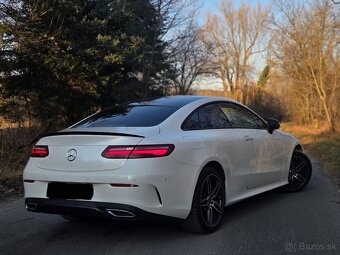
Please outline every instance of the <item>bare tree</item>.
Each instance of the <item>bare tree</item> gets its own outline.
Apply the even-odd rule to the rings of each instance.
[[[311,122],[317,120],[325,120],[328,126],[331,130],[335,130],[335,111],[334,106],[339,99],[340,59],[340,50],[339,45],[340,39],[339,16],[332,3],[326,0],[300,1],[296,2],[278,0],[274,3],[277,10],[277,14],[280,18],[272,20],[274,25],[272,47],[275,61],[287,77],[291,79],[292,87],[297,101],[294,101],[295,105],[303,108],[300,112],[302,117],[309,116],[307,119]]]
[[[209,14],[204,28],[205,34],[204,40],[205,44],[211,49],[212,57],[210,61],[212,73],[221,79],[223,86],[225,95],[242,101],[242,87],[246,85],[251,69],[251,60],[254,55],[263,51],[260,45],[260,41],[263,37],[266,30],[266,25],[269,15],[269,7],[264,7],[259,3],[256,7],[242,3],[236,8],[232,0],[225,0],[220,2],[219,7],[220,15]]]
[[[201,36],[202,38],[202,31],[198,25],[196,19],[200,6],[196,2],[187,14],[185,23],[179,26],[173,37],[174,39],[170,45],[169,50],[171,65],[171,76],[172,84],[168,90],[170,93],[181,94],[189,94],[194,83],[198,78],[206,73],[206,69],[209,53],[202,43]]]
[[[208,59],[208,53],[203,46],[199,39],[200,35],[200,32],[198,28],[189,26],[185,38],[174,45],[175,49],[172,54],[173,72],[172,79],[174,91],[175,94],[188,94],[191,92],[192,86],[198,78],[206,73],[206,66]]]

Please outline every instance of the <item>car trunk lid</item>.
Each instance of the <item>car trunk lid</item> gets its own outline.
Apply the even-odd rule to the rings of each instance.
[[[102,171],[118,169],[123,166],[127,159],[108,159],[101,156],[101,154],[108,145],[137,145],[145,137],[157,134],[160,131],[158,127],[149,127],[140,129],[130,128],[101,129],[96,128],[95,131],[87,127],[86,131],[77,129],[67,129],[60,132],[49,134],[40,138],[36,145],[48,145],[49,155],[43,158],[32,158],[34,161],[37,167],[47,170],[60,171]]]

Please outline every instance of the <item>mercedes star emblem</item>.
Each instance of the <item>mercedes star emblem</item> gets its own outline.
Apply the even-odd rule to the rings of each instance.
[[[77,151],[74,149],[70,149],[67,154],[67,160],[70,161],[74,161],[76,159],[77,155]]]

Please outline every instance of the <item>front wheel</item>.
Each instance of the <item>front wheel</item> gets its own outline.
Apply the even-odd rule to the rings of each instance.
[[[190,232],[203,233],[210,233],[214,231],[218,228],[222,221],[224,212],[225,204],[225,184],[224,180],[218,172],[217,170],[211,167],[205,167],[200,175],[195,189],[191,211],[188,217],[184,223],[184,228]]]
[[[301,190],[309,183],[312,173],[312,165],[309,159],[303,152],[299,151],[295,151],[292,156],[289,173],[288,178],[288,184],[282,188],[284,191],[291,192],[296,192]]]

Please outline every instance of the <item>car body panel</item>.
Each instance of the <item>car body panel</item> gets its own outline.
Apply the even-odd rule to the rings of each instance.
[[[61,135],[59,136],[50,136],[42,138],[38,143],[38,145],[48,145],[49,151],[49,156],[45,158],[32,158],[36,166],[44,170],[67,171],[93,171],[94,169],[97,171],[108,171],[118,169],[123,166],[127,159],[117,159],[113,161],[109,159],[100,156],[108,145],[137,145],[143,138],[139,137],[121,136],[89,135]],[[75,158],[71,160],[67,157],[72,150],[75,154]]]
[[[283,146],[282,138],[277,132],[273,132],[273,134],[269,134],[267,130],[254,130],[254,139],[251,141],[244,139],[245,147],[251,147],[253,154],[249,154],[250,158],[248,158],[249,165],[249,169],[252,173],[245,183],[248,189],[256,188],[268,184],[279,181],[282,178],[284,169]]]

